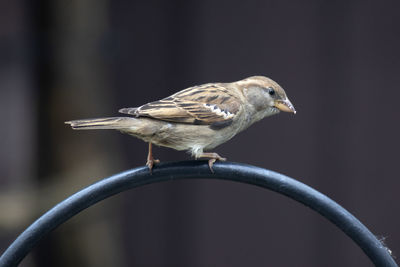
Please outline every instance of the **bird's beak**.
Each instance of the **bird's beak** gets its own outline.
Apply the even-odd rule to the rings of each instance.
[[[296,114],[296,111],[294,107],[287,97],[285,100],[275,100],[274,105],[277,108],[282,111],[287,112],[293,113]]]

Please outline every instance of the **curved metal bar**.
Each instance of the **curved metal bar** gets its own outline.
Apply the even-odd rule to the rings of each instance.
[[[106,198],[123,191],[140,186],[153,183],[177,179],[207,178],[228,180],[251,184],[266,188],[287,196],[309,207],[322,215],[336,225],[352,239],[355,241],[376,266],[397,266],[389,251],[362,223],[346,210],[328,197],[308,186],[298,181],[281,174],[268,170],[248,165],[228,162],[219,162],[213,166],[214,173],[210,172],[208,165],[201,161],[188,161],[184,162],[166,163],[157,165],[153,170],[153,175],[149,174],[147,167],[140,167],[111,176],[81,190],[58,204],[38,219],[23,232],[8,248],[0,258],[0,267],[17,266],[38,242],[43,237],[64,222],[81,211]]]

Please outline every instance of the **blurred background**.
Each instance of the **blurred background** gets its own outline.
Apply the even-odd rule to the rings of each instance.
[[[11,1],[1,0],[0,8],[0,254],[30,224],[43,213],[68,196],[100,179],[145,164],[148,146],[140,140],[112,131],[73,131],[63,122],[67,120],[118,115],[118,108],[136,106],[164,97],[189,86],[210,82],[230,82],[254,75],[266,75],[282,85],[298,112],[295,116],[286,113],[262,120],[214,151],[232,160],[274,170],[298,179],[332,198],[356,216],[393,251],[394,256],[400,256],[400,181],[397,167],[399,163],[400,1],[272,1],[151,0],[145,1],[97,0],[69,0]],[[191,180],[166,182],[134,189],[110,198],[79,214],[47,236],[24,260],[22,266],[373,266],[352,240],[321,216],[290,199],[254,186],[222,181]],[[186,153],[155,147],[155,156],[163,161],[174,161],[191,159]]]

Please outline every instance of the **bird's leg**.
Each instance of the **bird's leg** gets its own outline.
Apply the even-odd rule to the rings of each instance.
[[[153,158],[152,149],[152,144],[153,143],[149,142],[148,152],[147,161],[146,165],[147,165],[150,171],[150,173],[152,173],[152,169],[154,165],[155,164],[160,163],[160,160],[156,159]]]
[[[224,158],[220,156],[216,153],[212,152],[208,152],[206,153],[202,153],[196,156],[196,158],[207,158],[209,159],[208,162],[209,167],[212,173],[214,173],[213,168],[212,169],[214,162],[215,164],[216,160],[222,161],[226,161],[226,158]]]

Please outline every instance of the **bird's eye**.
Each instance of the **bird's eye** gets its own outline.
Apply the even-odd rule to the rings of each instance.
[[[269,87],[266,89],[269,95],[273,96],[275,94],[275,90],[271,87]]]

